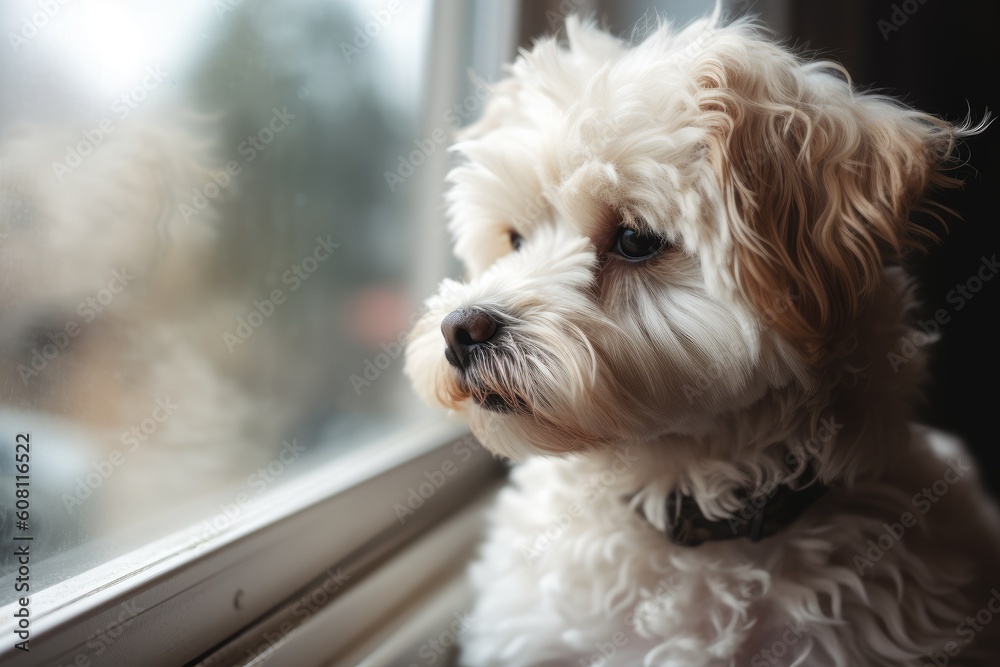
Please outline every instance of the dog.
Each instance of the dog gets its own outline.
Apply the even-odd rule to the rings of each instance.
[[[809,60],[777,43],[752,20],[723,21],[715,15],[677,31],[664,21],[630,45],[590,23],[571,17],[565,39],[541,38],[494,86],[481,118],[463,131],[453,149],[462,159],[449,175],[448,213],[457,255],[467,267],[467,281],[444,280],[408,339],[406,371],[423,400],[461,412],[488,449],[517,463],[491,514],[489,533],[471,572],[476,599],[460,650],[463,665],[832,666],[999,665],[996,564],[1000,551],[998,513],[960,441],[913,422],[930,335],[914,325],[915,289],[900,264],[933,233],[909,220],[933,189],[959,186],[951,174],[959,141],[984,129],[984,124],[946,122],[883,96],[857,91],[839,65]]]

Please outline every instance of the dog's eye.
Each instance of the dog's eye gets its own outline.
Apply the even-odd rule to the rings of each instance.
[[[636,261],[646,259],[657,254],[667,246],[667,240],[658,235],[622,226],[618,231],[615,242],[614,252],[629,260]]]
[[[512,248],[516,251],[520,249],[523,242],[523,237],[515,231],[511,230],[509,233],[509,238]]]

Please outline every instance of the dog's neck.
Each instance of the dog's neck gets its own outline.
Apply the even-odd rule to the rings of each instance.
[[[611,466],[617,455],[620,487],[630,499],[630,503],[661,531],[669,531],[668,498],[675,493],[691,499],[705,519],[724,521],[747,514],[749,498],[774,492],[777,485],[803,486],[815,479],[822,485],[849,485],[861,480],[878,478],[908,451],[910,406],[922,380],[924,365],[921,352],[900,361],[892,355],[899,351],[901,341],[914,332],[903,323],[913,302],[909,286],[901,272],[890,271],[883,291],[839,357],[814,378],[809,391],[798,384],[772,389],[749,408],[716,418],[710,427],[697,434],[665,435],[652,441],[620,446],[593,456],[596,466]],[[620,453],[625,452],[631,464],[623,471]],[[812,498],[800,497],[790,502],[811,502]]]

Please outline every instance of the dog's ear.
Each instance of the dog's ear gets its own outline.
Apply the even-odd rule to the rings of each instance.
[[[858,316],[882,285],[882,268],[902,251],[930,234],[909,221],[910,213],[932,186],[955,186],[958,182],[940,172],[952,155],[956,138],[978,130],[955,126],[884,97],[854,92],[845,72],[832,63],[806,63],[783,48],[765,40],[746,24],[713,30],[694,59],[699,122],[707,129],[708,157],[721,188],[733,241],[732,270],[739,288],[771,325],[810,363],[819,366],[839,341],[850,337]]]

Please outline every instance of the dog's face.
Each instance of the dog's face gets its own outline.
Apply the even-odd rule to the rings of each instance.
[[[882,283],[882,263],[912,235],[907,215],[929,183],[947,183],[935,170],[950,155],[956,128],[883,99],[854,93],[836,70],[804,63],[743,23],[720,28],[703,21],[678,34],[663,26],[634,48],[571,19],[567,26],[569,46],[542,40],[496,87],[481,120],[468,129],[456,149],[466,160],[450,174],[449,210],[456,251],[468,268],[468,282],[445,281],[411,336],[406,370],[427,401],[465,411],[475,432],[494,450],[517,458],[531,452],[563,452],[707,429],[721,416],[748,407],[772,389],[796,383],[805,391],[831,362]]]

